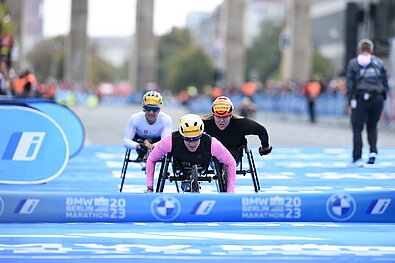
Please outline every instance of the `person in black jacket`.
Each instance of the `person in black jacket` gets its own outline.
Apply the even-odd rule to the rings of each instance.
[[[240,162],[242,155],[241,147],[246,146],[247,142],[246,135],[257,135],[261,142],[261,146],[259,149],[259,155],[268,155],[272,150],[272,146],[269,145],[269,137],[266,128],[251,119],[233,114],[234,107],[232,102],[228,97],[222,96],[216,99],[212,104],[212,115],[203,117],[203,121],[205,126],[205,132],[218,140],[228,149],[235,159],[236,163]]]
[[[358,45],[358,51],[359,55],[355,58],[351,59],[348,64],[346,76],[347,80],[346,82],[348,98],[351,111],[351,120],[353,135],[353,158],[352,163],[358,166],[362,164],[362,133],[365,122],[367,129],[367,137],[370,148],[370,154],[367,164],[374,164],[378,153],[377,146],[377,124],[380,118],[382,112],[388,89],[388,83],[386,71],[381,61],[373,55],[374,45],[369,39],[362,39]]]

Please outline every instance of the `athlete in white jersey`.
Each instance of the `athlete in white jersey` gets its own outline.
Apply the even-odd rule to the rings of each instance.
[[[171,134],[172,130],[172,118],[167,114],[159,111],[163,101],[161,94],[156,91],[149,91],[144,94],[142,102],[143,104],[143,112],[136,113],[131,116],[128,122],[128,124],[125,130],[123,140],[123,146],[129,149],[136,149],[139,157],[134,161],[139,162],[144,161],[144,157],[148,150],[153,148],[158,141],[165,136]]]

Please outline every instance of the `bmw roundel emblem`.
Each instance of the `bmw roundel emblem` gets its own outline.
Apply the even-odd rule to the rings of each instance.
[[[156,219],[160,221],[169,221],[173,220],[178,217],[181,211],[181,205],[179,201],[175,198],[171,196],[167,196],[163,195],[165,196],[160,196],[154,199],[151,204],[151,212]]]
[[[351,195],[347,194],[334,194],[328,198],[326,206],[327,214],[333,219],[337,221],[345,221],[352,217],[354,215],[356,208],[356,204],[354,199]]]

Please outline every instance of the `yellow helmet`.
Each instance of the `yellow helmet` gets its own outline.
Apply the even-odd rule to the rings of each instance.
[[[155,91],[149,91],[145,93],[142,100],[143,106],[159,107],[163,104],[163,100],[162,96],[159,92]]]
[[[190,141],[194,141],[199,139],[202,135],[204,130],[204,124],[200,116],[195,114],[186,114],[180,118],[180,123],[179,121],[178,129],[180,133],[184,140]]]

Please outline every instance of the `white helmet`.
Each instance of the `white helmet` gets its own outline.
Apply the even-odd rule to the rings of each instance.
[[[214,102],[212,104],[212,112],[214,116],[221,117],[226,117],[232,115],[234,107],[232,102],[228,97],[224,96],[219,96],[221,97],[216,98]]]
[[[163,104],[163,100],[162,96],[159,92],[155,91],[149,91],[145,93],[142,100],[143,106],[159,107]]]
[[[180,133],[184,140],[190,141],[194,141],[199,139],[202,135],[204,130],[204,124],[200,116],[195,114],[186,114],[180,118],[180,123],[179,121],[178,129]]]

